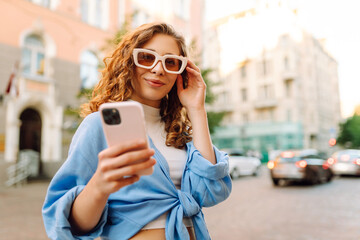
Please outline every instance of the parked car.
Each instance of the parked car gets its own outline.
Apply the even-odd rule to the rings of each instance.
[[[348,149],[346,150],[341,150],[334,153],[332,155],[327,161],[330,166],[330,167],[335,175],[360,175],[360,150],[352,149]]]
[[[301,150],[294,150],[284,151],[277,155],[274,160],[270,160],[267,165],[270,170],[271,176],[272,181],[275,186],[279,185],[280,180],[291,181],[295,181],[304,182],[312,184],[327,182],[329,182],[332,180],[333,174],[326,160],[320,157],[320,155],[318,151],[314,149],[305,149]]]
[[[259,158],[255,157],[246,156],[242,150],[240,149],[221,149],[229,154],[229,164],[230,174],[232,178],[237,178],[241,176],[251,175],[255,176],[258,175],[261,164],[261,162]]]

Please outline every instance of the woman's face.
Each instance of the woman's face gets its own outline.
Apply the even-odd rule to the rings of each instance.
[[[169,93],[173,86],[177,78],[177,74],[170,74],[163,69],[162,61],[158,61],[155,66],[151,69],[146,69],[136,66],[135,69],[135,73],[136,77],[133,82],[134,89],[134,93],[132,94],[131,99],[150,106],[158,108],[160,105],[161,99]],[[142,48],[154,51],[161,56],[166,55],[164,54],[180,55],[180,51],[176,41],[173,37],[167,35],[161,34],[155,34]]]

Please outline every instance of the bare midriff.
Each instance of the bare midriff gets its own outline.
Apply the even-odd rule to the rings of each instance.
[[[165,229],[163,228],[159,228],[161,229],[148,229],[140,230],[139,232],[129,239],[130,240],[166,240],[165,233]],[[187,227],[190,237],[190,240],[196,240],[193,227]]]

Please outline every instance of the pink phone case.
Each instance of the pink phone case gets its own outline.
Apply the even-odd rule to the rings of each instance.
[[[105,103],[101,105],[99,109],[102,121],[103,128],[105,136],[108,146],[112,146],[120,143],[124,141],[139,139],[143,139],[148,144],[147,136],[145,126],[145,121],[143,109],[141,104],[137,102],[133,101],[127,101],[125,102]],[[151,175],[154,169],[150,168],[138,172],[139,175]]]

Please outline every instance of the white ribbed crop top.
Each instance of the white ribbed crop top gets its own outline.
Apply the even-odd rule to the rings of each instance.
[[[144,110],[147,134],[151,137],[153,143],[165,158],[169,166],[170,176],[177,189],[180,189],[181,185],[181,180],[187,157],[185,149],[179,149],[172,147],[166,146],[165,142],[166,138],[165,123],[161,122],[160,109],[156,108],[146,105],[142,104]],[[167,212],[157,219],[153,221],[146,225],[143,229],[165,228]],[[192,226],[192,221],[188,218],[184,218],[184,223],[187,227]]]

